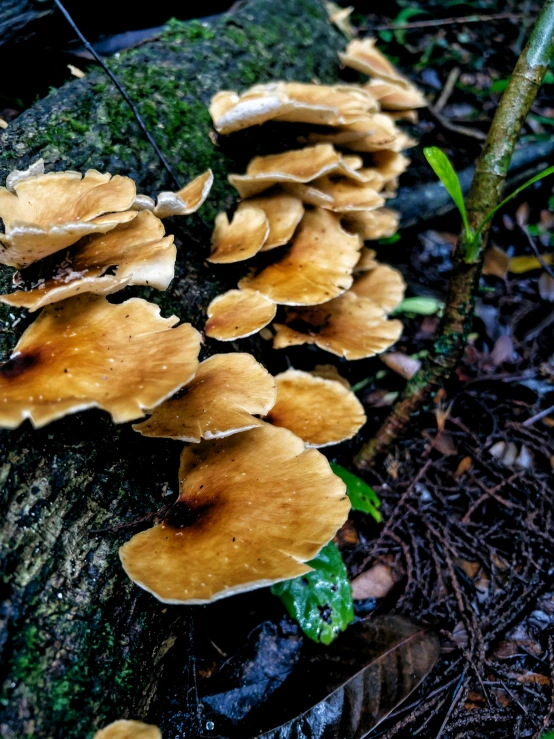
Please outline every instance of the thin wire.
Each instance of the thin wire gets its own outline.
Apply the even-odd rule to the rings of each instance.
[[[73,19],[60,0],[54,0],[55,4],[62,13],[73,30],[77,35],[87,50],[110,78],[132,111],[138,124],[148,141],[155,151],[160,161],[172,179],[178,190],[181,189],[180,182],[147,128],[136,106],[115,75],[80,31]]]

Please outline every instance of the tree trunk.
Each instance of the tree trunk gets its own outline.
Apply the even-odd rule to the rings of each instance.
[[[83,739],[115,718],[130,717],[159,723],[165,737],[204,735],[197,721],[197,707],[185,687],[190,666],[190,621],[192,612],[208,617],[215,607],[193,609],[163,605],[131,583],[122,571],[116,550],[137,528],[95,534],[90,532],[131,521],[160,508],[177,489],[179,442],[147,439],[133,432],[129,425],[114,426],[104,412],[89,411],[68,417],[36,432],[28,424],[0,436],[0,586],[3,603],[0,609],[0,736],[4,739]],[[247,152],[238,136],[233,144],[217,148],[210,139],[211,123],[206,105],[213,93],[222,88],[243,88],[257,82],[278,78],[335,81],[339,68],[336,53],[345,41],[331,26],[318,0],[252,0],[232,14],[223,16],[211,27],[194,22],[174,27],[161,38],[123,55],[112,64],[183,183],[212,166],[217,181],[202,216],[210,222],[215,212],[235,201],[226,179],[227,172],[242,170],[257,137],[250,135]],[[43,156],[48,170],[95,168],[132,176],[143,193],[170,187],[166,173],[141,135],[131,113],[100,70],[63,86],[24,114],[0,136],[0,179]],[[238,271],[203,266],[210,234],[200,217],[194,216],[171,224],[180,241],[176,277],[166,294],[144,289],[126,290],[123,296],[139,295],[158,302],[164,316],[174,313],[202,329],[206,305],[217,294],[235,285]],[[15,324],[18,312],[3,305],[1,312],[0,351],[5,359],[30,319]],[[0,292],[10,291],[12,270],[1,268]],[[240,343],[242,349],[260,352],[263,341],[257,339]],[[240,599],[235,599],[216,613],[240,612]]]

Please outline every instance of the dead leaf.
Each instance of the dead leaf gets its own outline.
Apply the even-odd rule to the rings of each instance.
[[[395,583],[392,573],[391,568],[384,564],[379,562],[372,567],[355,578],[351,581],[352,591],[352,596],[354,600],[361,600],[369,598],[384,598],[390,591]]]
[[[538,269],[543,268],[541,263],[535,256],[520,256],[516,257],[513,257],[510,262],[510,272],[516,274],[521,274]],[[554,258],[552,254],[547,253],[541,256],[545,263],[549,266],[553,263]]]
[[[81,69],[71,64],[66,65],[69,69],[72,75],[78,78],[84,78],[85,76],[85,71],[84,73]]]
[[[446,456],[451,456],[457,454],[457,448],[454,442],[453,438],[450,433],[445,431],[437,434],[432,444],[433,448],[441,453]]]
[[[0,128],[3,129],[7,129],[8,127],[8,122],[4,119],[1,116],[0,118]]]
[[[527,224],[529,219],[530,211],[528,202],[523,202],[518,208],[516,212],[516,220],[519,226],[523,229]]]
[[[547,273],[548,272],[543,272],[539,279],[538,284],[539,293],[542,299],[549,302],[554,302],[554,278]]]
[[[413,358],[401,352],[390,352],[380,355],[381,361],[392,370],[401,376],[406,379],[411,379],[421,367],[421,361]]]
[[[472,468],[473,462],[471,457],[465,456],[460,462],[454,474],[454,478],[458,479],[468,472]]]
[[[497,367],[504,363],[513,361],[514,357],[514,347],[512,339],[509,335],[501,335],[496,341],[489,357],[493,365]]]
[[[348,519],[339,530],[335,536],[335,542],[340,550],[346,546],[352,546],[359,543],[359,536],[356,528],[353,522],[349,519]]]
[[[548,677],[539,673],[530,672],[526,672],[525,674],[517,676],[513,675],[519,683],[526,684],[537,684],[542,685],[549,686],[551,681]]]
[[[488,275],[492,275],[504,279],[508,272],[510,264],[510,258],[506,252],[496,245],[492,245],[486,252],[484,261],[483,274]]]

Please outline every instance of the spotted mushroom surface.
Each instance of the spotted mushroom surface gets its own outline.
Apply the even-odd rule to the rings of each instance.
[[[252,206],[238,209],[230,223],[226,213],[222,212],[217,215],[215,221],[215,226],[212,238],[212,251],[207,261],[217,264],[235,263],[251,258],[261,250],[268,237],[270,230],[269,222],[264,211],[260,208]]]
[[[404,299],[406,284],[401,273],[396,269],[384,264],[380,264],[373,269],[367,271],[361,276],[356,278],[352,287],[351,291],[360,297],[369,298],[382,308],[386,313],[390,313],[397,308]]]
[[[234,289],[216,297],[209,305],[207,310],[208,318],[204,329],[207,336],[220,341],[231,341],[249,336],[258,332],[272,321],[276,314],[277,307],[274,302],[260,293],[253,290],[242,290]]]

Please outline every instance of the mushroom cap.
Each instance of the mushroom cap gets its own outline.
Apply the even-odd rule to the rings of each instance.
[[[176,316],[163,319],[157,306],[142,299],[134,298],[117,305],[110,304],[104,297],[85,294],[45,308],[22,336],[9,360],[0,366],[0,428],[15,428],[28,417],[37,428],[68,414],[95,407],[108,411],[116,424],[144,416],[143,409],[150,409],[162,402],[191,380],[197,369],[201,335],[188,323],[171,330],[179,320]]]
[[[162,739],[161,733],[158,727],[133,720],[119,720],[112,723],[95,733],[93,739]]]
[[[317,364],[310,372],[310,374],[316,377],[321,377],[328,380],[333,380],[340,383],[344,387],[349,390],[351,389],[350,383],[343,377],[339,373],[336,367],[331,364]]]
[[[377,192],[375,183],[361,184],[344,177],[336,178],[327,177],[318,178],[313,185],[326,194],[331,196],[333,200],[332,205],[324,206],[334,212],[341,213],[356,211],[365,211],[382,207],[385,201],[383,197]],[[382,187],[382,182],[378,182],[377,188]]]
[[[287,311],[286,325],[274,323],[276,334],[273,344],[274,348],[279,349],[294,345],[307,344],[316,344],[319,348],[350,360],[362,359],[380,354],[394,344],[399,338],[402,332],[402,323],[397,320],[388,320],[386,314],[378,305],[368,298],[362,298],[349,291],[337,298],[323,305]]]
[[[215,227],[212,238],[212,251],[207,260],[212,263],[222,264],[238,262],[248,259],[258,253],[264,244],[270,232],[270,225],[263,209],[255,207],[246,207],[236,211],[230,224],[225,212],[219,213],[215,220]]]
[[[378,266],[379,262],[375,259],[376,255],[376,251],[364,246],[361,251],[359,260],[356,265],[354,270],[354,274],[361,273],[371,270]],[[349,220],[351,217],[350,215],[342,222]],[[352,217],[357,216],[359,214],[352,214]]]
[[[381,79],[371,79],[366,87],[379,102],[382,108],[386,110],[401,111],[410,110],[422,107],[426,107],[428,103],[423,94],[416,86],[410,83],[402,85]]]
[[[390,150],[382,150],[374,153],[373,156],[374,165],[385,183],[397,178],[407,170],[410,164],[410,159],[402,154],[398,152]]]
[[[305,574],[312,569],[305,563],[315,557],[346,520],[350,506],[343,482],[333,473],[325,457],[315,449],[305,450],[303,441],[286,429],[265,424],[249,431],[185,448],[181,456],[179,497],[165,523],[136,535],[120,549],[121,562],[129,578],[163,602],[201,604]]]
[[[295,197],[304,203],[317,207],[330,207],[333,203],[333,198],[329,195],[325,194],[321,190],[310,185],[299,183],[282,183],[282,189],[291,196]]]
[[[374,269],[366,272],[355,280],[353,285],[351,291],[360,297],[368,298],[376,303],[387,313],[391,312],[400,305],[404,298],[406,285],[402,275],[399,271],[385,264],[380,264]]]
[[[365,38],[363,39],[355,39],[350,42],[344,52],[339,52],[339,56],[343,64],[371,77],[377,77],[382,80],[406,87],[411,84],[376,47],[377,38]]]
[[[207,336],[220,341],[231,341],[249,336],[258,332],[272,321],[275,317],[277,308],[273,301],[254,290],[242,290],[234,289],[216,297],[209,305],[207,310],[208,318],[204,329]]]
[[[8,295],[0,295],[1,302],[34,311],[46,305],[83,293],[111,294],[129,285],[147,285],[162,290],[166,289],[173,278],[176,253],[173,236],[164,237],[165,230],[161,221],[148,211],[143,211],[128,223],[120,225],[105,234],[94,234],[84,238],[68,251],[60,264],[54,265],[41,285],[28,291],[20,290]],[[117,266],[113,275],[102,276],[112,266]]]
[[[195,376],[176,397],[166,401],[155,409],[149,419],[132,427],[144,436],[172,438],[183,441],[197,443],[204,439],[215,439],[251,429],[263,423],[252,414],[265,416],[276,402],[275,380],[252,355],[243,353],[216,354],[201,363]]]
[[[328,133],[310,132],[305,138],[308,143],[322,142],[339,146],[353,151],[370,153],[391,148],[403,133],[396,125],[389,115],[382,113],[375,113],[366,115],[351,123],[343,126],[339,129]]]
[[[287,428],[302,439],[308,447],[323,447],[339,443],[354,436],[365,422],[366,418],[362,405],[353,392],[338,381],[324,378],[306,372],[290,369],[274,377],[277,384],[277,401],[266,418],[274,425]]]
[[[304,213],[304,208],[301,199],[287,193],[278,191],[272,191],[266,195],[241,201],[238,207],[238,212],[251,207],[260,209],[264,212],[269,224],[269,234],[261,249],[262,252],[270,250],[288,243],[292,238],[297,227],[301,220]]]
[[[220,91],[212,98],[209,109],[215,129],[221,134],[226,135],[255,125],[259,125],[277,116],[290,110],[294,107],[294,103],[282,92],[277,91],[271,95],[261,93],[256,95],[240,96],[235,91]]]
[[[344,227],[349,231],[359,234],[363,240],[373,240],[393,236],[398,230],[400,217],[398,212],[387,208],[380,208],[373,210],[360,211],[347,213],[342,221]],[[365,266],[366,262],[363,260],[364,250],[356,267],[355,271],[365,271],[368,269],[373,269],[377,264],[374,259],[375,254],[374,251],[370,262],[366,263],[371,266]]]
[[[340,217],[326,210],[317,208],[305,214],[289,251],[281,260],[268,266],[256,275],[245,276],[239,283],[239,287],[257,290],[278,304],[293,305],[312,305],[329,301],[349,288],[352,283],[352,272],[359,258],[359,253],[362,244],[359,236],[347,233],[340,225]]]
[[[19,175],[9,179],[12,190],[0,187],[0,218],[4,222],[5,233],[0,235],[0,263],[21,268],[73,244],[85,235],[96,232],[105,233],[121,223],[131,221],[137,214],[128,210],[134,201],[136,192],[134,182],[127,177],[100,173],[95,170],[88,170],[84,177],[79,173],[70,171],[24,176]]]
[[[137,195],[133,203],[133,209],[138,210],[151,210],[159,219],[174,216],[184,216],[196,212],[206,200],[213,184],[214,179],[213,172],[209,169],[177,192],[165,191],[159,193],[156,202],[150,197],[143,195]]]

